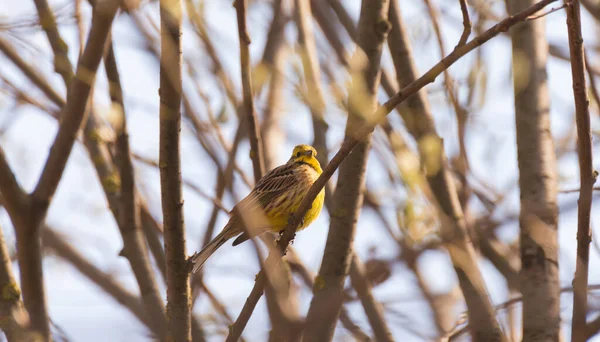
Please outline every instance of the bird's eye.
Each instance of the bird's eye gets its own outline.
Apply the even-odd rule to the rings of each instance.
[[[301,156],[301,152],[297,152],[296,156],[297,158]]]

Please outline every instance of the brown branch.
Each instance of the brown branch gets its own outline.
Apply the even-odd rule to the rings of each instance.
[[[311,112],[312,121],[313,125],[314,139],[313,145],[318,152],[317,158],[322,165],[326,165],[328,158],[328,151],[326,137],[326,133],[328,128],[325,118],[325,113],[326,105],[320,79],[321,79],[319,62],[318,60],[311,16],[311,2],[308,0],[295,0],[295,18],[298,29],[298,42],[301,50],[300,54],[303,65],[304,75],[306,83],[306,92],[305,101]],[[326,193],[326,203],[331,203],[332,186],[328,186]],[[315,4],[321,6],[324,4]]]
[[[468,8],[467,0],[459,0],[461,11],[463,18],[463,31],[457,45],[458,46],[464,45],[466,43],[471,32],[472,27],[469,15]]]
[[[110,155],[103,151],[106,147],[94,142],[88,142],[88,150],[98,152],[98,157],[93,159],[98,171],[104,170],[105,175],[103,186],[110,205],[119,227],[124,241],[124,254],[129,260],[144,300],[153,329],[162,338],[166,335],[165,321],[162,303],[144,245],[140,243],[142,231],[140,229],[141,220],[140,213],[140,207],[137,203],[137,193],[135,185],[134,172],[131,159],[127,123],[120,78],[113,47],[112,42],[107,45],[107,50],[104,63],[109,84],[109,91],[115,112],[116,154],[116,162],[119,172],[115,186],[111,186],[105,181],[116,177],[110,162]],[[89,118],[86,133],[98,126],[95,118]],[[116,193],[117,188],[121,193]]]
[[[4,151],[0,145],[0,192],[5,199],[4,204],[10,216],[15,217],[24,214],[29,203],[29,200],[26,193],[19,184],[9,164]]]
[[[332,201],[331,222],[324,253],[317,281],[319,286],[314,289],[314,295],[310,305],[306,320],[305,341],[326,341],[332,339],[335,326],[342,304],[344,283],[351,266],[352,245],[363,198],[363,189],[366,177],[366,166],[372,138],[367,134],[341,166],[337,185]],[[366,0],[362,2],[358,30],[356,58],[366,64],[365,69],[353,70],[352,86],[349,90],[349,114],[346,129],[346,142],[354,137],[358,127],[365,125],[369,119],[368,115],[377,107],[377,91],[379,87],[381,55],[390,27],[388,20],[389,2],[385,1],[374,2]],[[369,313],[369,319],[373,325],[378,340],[388,341],[392,339],[381,315],[372,315],[371,305],[365,305],[365,312]],[[374,300],[368,300],[363,297],[367,302],[374,304]],[[354,279],[357,285],[359,279]]]
[[[260,137],[260,131],[258,127],[254,105],[251,74],[251,67],[249,47],[251,42],[249,34],[247,30],[246,16],[247,6],[247,0],[236,0],[234,6],[236,8],[238,31],[240,50],[241,76],[243,91],[244,110],[247,122],[251,149],[250,155],[253,163],[254,177],[256,182],[261,178],[264,173],[264,162],[262,150],[262,143]]]
[[[18,51],[13,47],[7,41],[0,37],[0,50],[23,72],[49,99],[60,107],[64,106],[65,101],[61,95],[57,93],[53,87],[41,76],[39,74],[36,69],[31,66],[22,59]]]
[[[573,282],[574,291],[572,327],[572,341],[579,342],[586,341],[587,290],[588,286],[589,258],[589,246],[591,241],[590,222],[590,215],[592,200],[592,190],[597,175],[594,171],[592,159],[592,140],[590,123],[589,102],[587,95],[585,76],[585,65],[579,0],[566,2],[567,23],[573,83],[573,90],[575,106],[578,142],[578,149],[580,176],[580,192],[578,204],[577,254],[575,276]]]
[[[54,65],[55,71],[61,75],[66,85],[69,86],[73,78],[73,69],[70,61],[68,57],[68,47],[60,35],[54,15],[46,0],[33,0],[37,9],[41,25],[46,34],[54,54]]]
[[[236,342],[240,339],[241,335],[247,324],[259,300],[263,293],[266,283],[266,279],[264,271],[261,270],[256,279],[255,284],[244,305],[237,319],[229,328],[229,333],[226,339],[226,342]],[[267,259],[265,265],[272,259],[271,255],[275,255],[275,253],[271,253]]]
[[[560,311],[557,228],[558,224],[556,165],[555,150],[550,128],[549,95],[547,87],[547,50],[545,40],[545,20],[526,21],[510,30],[512,45],[514,95],[520,196],[520,245],[521,265],[519,289],[524,298],[523,303],[523,340],[537,339],[558,340],[560,332]],[[506,2],[509,14],[514,14],[534,4],[536,0],[511,0]]]
[[[99,6],[95,9],[87,43],[75,76],[69,88],[67,101],[62,113],[59,131],[51,148],[41,176],[32,195],[33,199],[43,203],[48,201],[55,192],[65,167],[78,130],[84,118],[89,95],[95,79],[97,69],[103,54],[103,49],[117,8],[116,1],[107,1],[105,5]],[[48,203],[43,204],[46,208]]]
[[[191,341],[191,314],[189,278],[189,267],[187,263],[181,175],[180,143],[182,86],[181,63],[181,55],[182,5],[180,0],[160,0],[161,31],[160,94],[160,140],[159,163],[160,170],[164,234],[166,258],[167,284],[167,296],[168,340],[177,341]]]

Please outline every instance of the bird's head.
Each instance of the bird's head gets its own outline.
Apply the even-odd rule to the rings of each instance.
[[[319,161],[316,158],[317,152],[311,145],[302,144],[294,147],[292,155],[290,159],[291,162],[304,163],[309,165],[315,169],[320,174],[322,171]]]

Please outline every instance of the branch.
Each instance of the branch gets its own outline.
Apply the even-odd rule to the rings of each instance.
[[[0,192],[5,199],[4,204],[8,212],[11,217],[16,217],[20,215],[23,215],[29,203],[27,193],[21,188],[8,162],[4,151],[0,145]]]
[[[177,341],[191,341],[191,329],[189,273],[187,263],[181,175],[181,154],[180,147],[182,80],[181,69],[181,51],[182,7],[181,0],[160,0],[161,33],[160,92],[160,140],[159,161],[161,185],[165,252],[166,251],[168,340]]]
[[[460,38],[458,43],[457,46],[461,46],[465,44],[467,41],[472,29],[470,18],[469,16],[467,0],[459,0],[461,11],[463,18],[463,31]]]
[[[68,46],[60,36],[54,15],[49,6],[47,0],[34,0],[34,2],[38,12],[40,22],[43,29],[45,31],[54,54],[54,65],[55,71],[61,75],[65,84],[69,87],[74,75],[73,74],[73,69],[70,61],[68,57]]]
[[[44,203],[45,209],[49,205],[49,201],[55,192],[67,162],[78,131],[84,118],[89,95],[95,79],[97,69],[103,54],[104,44],[108,36],[110,28],[118,7],[118,1],[107,1],[96,7],[92,20],[92,24],[87,42],[74,79],[69,87],[67,102],[63,109],[58,133],[52,145],[41,176],[32,195],[34,200]]]
[[[580,8],[579,0],[566,2],[567,6],[566,10],[573,85],[573,90],[576,114],[577,135],[580,175],[580,192],[578,204],[577,254],[575,276],[573,282],[574,291],[573,306],[572,341],[579,342],[586,341],[587,290],[588,286],[589,256],[589,246],[591,241],[590,224],[590,215],[592,199],[593,186],[596,180],[596,174],[593,169],[592,154],[592,140],[590,123],[589,102],[586,89],[584,51],[581,27]]]
[[[238,33],[240,49],[241,77],[242,81],[244,109],[248,126],[249,137],[251,149],[250,155],[253,162],[254,178],[257,183],[264,173],[264,163],[260,133],[256,119],[253,96],[250,63],[250,57],[249,46],[251,42],[249,34],[247,30],[246,18],[247,0],[236,0],[234,4],[237,16]]]
[[[556,158],[550,126],[549,97],[547,86],[547,48],[545,28],[545,19],[524,22],[510,31],[512,46],[514,97],[520,196],[520,211],[519,218],[520,234],[519,245],[521,261],[518,288],[524,297],[522,310],[523,340],[558,340],[560,333],[560,310],[557,227],[558,221],[556,166]],[[509,0],[507,4],[508,13],[512,14],[533,4],[536,0]]]
[[[325,113],[326,105],[324,95],[321,84],[321,79],[320,70],[311,17],[311,2],[308,0],[295,0],[295,15],[296,25],[298,29],[298,41],[301,48],[301,56],[306,84],[306,92],[305,101],[311,112],[312,121],[313,125],[314,139],[313,145],[317,151],[317,158],[322,165],[326,165],[328,158],[328,152],[326,134],[328,127],[325,121]],[[330,203],[332,191],[326,191],[326,203]],[[316,6],[321,6],[324,4],[316,4]]]
[[[25,62],[21,57],[18,51],[17,51],[6,41],[0,37],[0,50],[23,72],[47,97],[59,107],[64,107],[65,101],[61,95],[57,93],[54,89],[37,71],[37,70]]]

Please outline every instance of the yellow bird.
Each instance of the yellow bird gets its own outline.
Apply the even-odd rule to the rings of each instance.
[[[295,212],[311,186],[322,172],[320,164],[316,158],[317,152],[312,146],[303,144],[295,146],[291,157],[287,163],[272,170],[262,177],[248,196],[238,203],[230,213],[230,219],[221,232],[198,253],[192,256],[193,272],[197,272],[211,255],[229,239],[238,236],[233,242],[234,246],[266,231],[281,232],[286,226],[291,214]],[[317,218],[322,209],[324,201],[324,188],[314,200],[311,207],[304,217],[298,231],[307,227]]]

